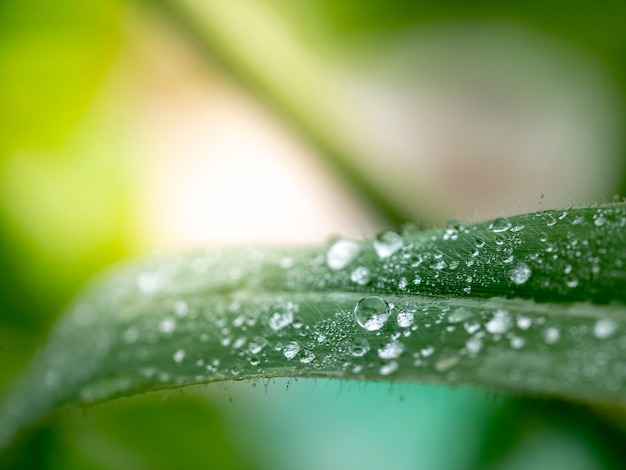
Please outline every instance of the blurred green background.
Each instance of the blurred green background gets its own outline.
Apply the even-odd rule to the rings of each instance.
[[[626,3],[615,3],[402,1],[256,0],[209,1],[27,0],[0,4],[0,392],[27,362],[69,300],[93,274],[120,260],[162,251],[244,244],[320,243],[333,233],[358,238],[408,220],[430,228],[455,215],[467,222],[568,204],[600,202],[625,193]],[[325,468],[624,468],[624,428],[616,414],[563,403],[498,396],[482,391],[410,384],[374,384],[281,380],[200,387],[194,390],[130,398],[84,410],[62,413],[25,437],[0,458],[0,468],[136,469],[170,468],[320,469]]]

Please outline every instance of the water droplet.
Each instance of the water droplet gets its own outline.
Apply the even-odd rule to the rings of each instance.
[[[599,339],[604,339],[610,337],[615,332],[617,328],[617,324],[613,320],[607,319],[600,319],[595,323],[594,328],[594,336]]]
[[[366,296],[360,300],[355,307],[354,313],[357,323],[363,328],[369,331],[373,331],[381,329],[387,321],[390,315],[389,306],[385,300],[377,296]]]
[[[282,329],[288,326],[293,322],[294,318],[293,312],[295,309],[294,305],[288,302],[286,305],[276,309],[276,310],[271,316],[269,320],[269,325],[273,330],[277,331]]]
[[[606,218],[602,216],[598,216],[594,221],[594,224],[599,227],[600,226],[604,225],[607,221],[607,219]]]
[[[126,329],[122,335],[123,340],[127,343],[129,344],[133,343],[137,340],[139,336],[139,332],[136,328],[131,326],[127,330]]]
[[[148,273],[142,273],[138,276],[137,280],[137,284],[140,292],[147,295],[155,293],[159,288],[159,277],[154,273],[146,272]]]
[[[513,282],[518,285],[524,284],[531,277],[532,271],[528,265],[522,262],[515,265],[509,272],[509,279]]]
[[[394,372],[398,369],[398,362],[396,361],[392,361],[382,366],[379,371],[381,375],[389,375]]]
[[[514,336],[510,338],[510,343],[512,348],[514,349],[518,349],[522,348],[525,344],[526,341],[522,338],[517,336]]]
[[[548,214],[546,218],[546,225],[548,226],[552,226],[556,224],[556,218],[550,214]]]
[[[314,353],[312,351],[308,350],[304,350],[300,360],[301,363],[309,363],[313,361],[316,357]]]
[[[505,232],[510,229],[512,225],[510,221],[505,217],[498,217],[491,223],[489,227],[494,233]]]
[[[361,357],[365,355],[370,349],[369,343],[366,338],[359,337],[355,337],[350,345],[350,352],[352,356],[357,357]]]
[[[430,346],[420,350],[420,353],[422,357],[427,357],[431,356],[434,352],[434,347]]]
[[[434,367],[436,371],[440,372],[444,372],[454,367],[460,361],[459,357],[455,356],[443,356],[437,360]]]
[[[249,342],[248,346],[248,350],[253,354],[257,354],[262,351],[262,350],[265,346],[267,343],[264,338],[260,337],[255,337]]]
[[[408,328],[412,326],[414,321],[414,312],[410,311],[399,311],[397,317],[397,322],[400,327],[404,328]]]
[[[395,359],[399,357],[404,351],[404,345],[397,341],[391,341],[385,344],[384,344],[382,348],[378,349],[378,356],[382,359]]]
[[[565,283],[567,287],[572,288],[574,288],[578,286],[579,285],[579,281],[577,277],[573,275],[569,275],[566,279]]]
[[[463,324],[464,328],[467,332],[467,333],[472,334],[479,330],[480,328],[480,324],[476,321],[472,321],[470,322],[466,322]]]
[[[283,348],[283,354],[288,360],[292,360],[299,353],[301,348],[300,344],[296,341],[291,341],[287,343],[286,343]]]
[[[189,308],[186,302],[182,301],[176,301],[174,305],[174,312],[178,317],[182,318],[188,315],[189,311]]]
[[[379,258],[383,259],[389,257],[394,254],[397,250],[401,248],[403,244],[403,240],[401,236],[397,233],[393,231],[385,231],[377,236],[373,244],[375,250]]]
[[[351,240],[339,239],[331,245],[327,253],[326,258],[328,267],[333,270],[340,270],[349,264],[356,257],[360,250],[361,246],[358,242]]]
[[[159,331],[160,331],[165,334],[170,334],[174,332],[176,327],[176,322],[177,321],[172,318],[168,317],[166,317],[159,323],[158,327]]]
[[[512,322],[508,311],[499,309],[501,310],[495,310],[493,318],[490,321],[486,323],[485,327],[489,333],[494,334],[500,334],[504,333],[510,329],[512,325]]]
[[[185,350],[182,349],[178,349],[173,355],[173,360],[178,364],[180,364],[184,359],[186,355],[186,354]]]
[[[477,354],[482,348],[483,344],[483,342],[480,336],[476,335],[467,340],[465,347],[468,352],[473,355]]]
[[[438,260],[430,266],[433,269],[437,270],[441,270],[445,268],[446,267],[446,263],[444,260],[440,259]]]
[[[543,335],[544,341],[548,344],[553,344],[559,341],[561,335],[559,329],[555,327],[551,327],[549,328],[548,328],[543,331]]]
[[[482,248],[485,244],[485,240],[481,238],[477,237],[476,237],[474,241],[477,248]]]
[[[458,308],[448,316],[448,323],[459,323],[471,318],[472,314],[469,310],[463,307]]]
[[[370,281],[371,277],[369,269],[363,266],[359,266],[353,270],[350,276],[351,280],[357,284],[362,285],[366,285]]]
[[[421,284],[422,280],[421,276],[420,276],[416,274],[414,278],[413,283],[414,285],[418,285]]]
[[[530,317],[523,316],[519,316],[517,319],[517,327],[523,330],[527,330],[532,325],[532,321]]]

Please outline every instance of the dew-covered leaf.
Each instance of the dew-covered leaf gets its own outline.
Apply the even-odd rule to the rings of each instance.
[[[371,380],[405,380],[459,383],[597,403],[622,403],[626,394],[626,271],[626,204],[617,204],[547,211],[467,226],[452,219],[443,230],[387,232],[367,241],[334,239],[322,248],[237,249],[165,256],[119,267],[87,288],[75,301],[32,362],[7,395],[0,416],[0,445],[60,406],[94,402],[145,391],[223,380],[276,377],[323,377]]]

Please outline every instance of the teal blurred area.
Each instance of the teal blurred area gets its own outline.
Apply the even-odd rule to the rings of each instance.
[[[567,203],[592,203],[625,193],[626,5],[619,1],[584,4],[557,2],[460,2],[235,0],[231,2],[80,0],[0,2],[0,391],[22,369],[71,298],[92,275],[120,260],[158,251],[248,243],[320,243],[333,232],[359,238],[385,227],[389,218],[380,207],[390,207],[428,227],[455,215],[467,221]],[[131,398],[59,414],[26,435],[0,458],[0,468],[134,469],[175,468],[309,469],[336,468],[624,468],[622,410],[594,410],[580,405],[496,395],[490,392],[400,383],[368,384],[315,380],[232,383]]]

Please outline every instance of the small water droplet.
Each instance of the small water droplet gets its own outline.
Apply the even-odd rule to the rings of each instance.
[[[403,240],[401,236],[397,233],[393,231],[385,231],[377,236],[373,244],[375,250],[379,258],[383,259],[389,257],[394,254],[397,250],[401,248],[403,244]]]
[[[255,337],[250,341],[248,345],[248,349],[252,354],[256,354],[260,353],[267,343],[264,338],[260,337]]]
[[[292,360],[299,353],[301,348],[300,344],[296,341],[291,341],[287,343],[286,343],[283,348],[283,354],[288,360]]]
[[[466,350],[471,354],[474,355],[478,353],[482,349],[483,343],[482,338],[478,336],[474,336],[467,340],[467,341],[465,345]]]
[[[561,335],[559,329],[555,327],[548,327],[550,328],[546,328],[543,332],[543,336],[544,340],[547,344],[553,344],[559,341]]]
[[[505,217],[498,217],[490,224],[490,228],[494,233],[505,232],[510,229],[512,225],[510,221]]]
[[[607,319],[600,319],[595,323],[594,328],[594,336],[599,339],[604,339],[609,337],[614,334],[617,328],[617,324],[613,320]]]
[[[294,305],[288,302],[286,305],[276,309],[276,310],[271,316],[269,320],[269,325],[273,330],[277,331],[282,329],[293,323],[294,317],[293,313],[295,309]]]
[[[186,355],[186,354],[185,350],[181,349],[176,350],[173,355],[173,360],[178,364],[180,364],[184,359]]]
[[[384,344],[382,348],[378,349],[378,356],[382,359],[388,360],[389,359],[395,359],[399,357],[404,351],[404,345],[397,341],[391,341],[385,344]]]
[[[350,352],[352,356],[357,357],[361,357],[365,355],[370,349],[369,343],[366,338],[359,337],[355,337],[350,345]]]
[[[574,288],[578,286],[579,285],[579,281],[577,277],[573,275],[568,275],[570,276],[567,276],[565,283],[567,287],[572,288]]]
[[[422,280],[421,276],[420,276],[416,274],[413,280],[413,284],[416,285],[417,285],[421,284]]]
[[[515,265],[509,272],[509,279],[516,284],[521,285],[528,281],[532,274],[532,271],[528,265],[522,262]]]
[[[189,311],[189,308],[187,303],[183,301],[176,301],[174,305],[174,312],[178,317],[182,318],[188,315]]]
[[[309,363],[313,361],[316,357],[314,353],[312,351],[308,350],[304,350],[300,359],[301,364],[302,363]]]
[[[176,322],[173,318],[169,317],[165,317],[159,324],[158,327],[159,331],[160,331],[165,334],[170,334],[174,332],[176,327]]]
[[[160,281],[158,276],[154,273],[146,272],[139,275],[137,279],[137,284],[140,292],[147,295],[155,293],[159,288]]]
[[[504,333],[510,329],[512,325],[512,322],[509,313],[505,310],[499,309],[494,312],[494,316],[490,321],[486,323],[485,327],[488,332],[492,334],[500,334]]]
[[[434,367],[436,371],[440,372],[444,372],[452,368],[457,365],[460,360],[458,356],[443,356],[437,360]]]
[[[546,218],[546,225],[548,226],[552,226],[556,224],[556,218],[550,214],[548,214]]]
[[[526,330],[532,325],[532,321],[530,317],[523,316],[519,316],[516,323],[519,329]]]
[[[328,267],[333,270],[340,270],[349,264],[356,257],[360,250],[361,246],[359,242],[351,240],[339,239],[331,245],[327,253],[326,258]]]
[[[518,349],[522,348],[525,344],[525,340],[523,338],[516,336],[512,336],[510,339],[510,343],[512,348],[514,349]]]
[[[422,357],[427,357],[431,356],[434,352],[434,347],[430,346],[420,350],[420,353]]]
[[[606,218],[602,216],[598,216],[594,221],[594,224],[599,227],[600,226],[604,225],[607,221],[607,219]]]
[[[392,361],[382,366],[379,371],[381,375],[389,375],[394,372],[398,369],[398,362],[396,361]]]
[[[389,306],[385,300],[377,296],[366,296],[360,300],[356,305],[354,311],[355,318],[358,324],[363,328],[369,331],[373,331],[381,329],[388,320],[390,313]]]
[[[458,308],[448,316],[448,323],[459,323],[471,318],[472,314],[469,310],[463,307]]]
[[[370,281],[371,277],[369,269],[363,266],[359,266],[353,270],[350,276],[351,280],[357,284],[362,285],[366,285]]]
[[[408,284],[408,280],[404,277],[403,277],[399,280],[398,284],[398,288],[401,290],[406,290]]]
[[[123,340],[127,343],[129,344],[133,343],[138,339],[139,335],[138,329],[132,326],[123,332],[122,336]]]
[[[485,244],[485,240],[481,238],[477,237],[473,240],[475,241],[475,246],[478,248],[482,248]]]
[[[404,328],[408,328],[412,326],[414,321],[414,312],[410,311],[399,311],[397,317],[397,322],[400,327]]]

